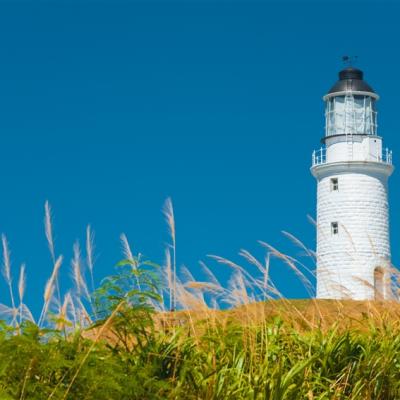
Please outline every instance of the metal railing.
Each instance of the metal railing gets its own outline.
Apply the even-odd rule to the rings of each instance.
[[[378,160],[384,163],[392,165],[392,150],[390,150],[387,148],[386,147],[382,153],[382,159]]]
[[[327,163],[326,162],[326,148],[324,147],[319,148],[321,149],[315,150],[313,151],[312,156],[312,166],[314,166]]]
[[[321,149],[315,150],[313,151],[312,156],[312,166],[316,166],[319,165],[324,164],[327,162],[326,155],[326,148],[324,147],[319,148]],[[385,148],[382,152],[382,156],[378,158],[377,162],[381,162],[387,164],[392,165],[392,151],[387,148]],[[360,161],[362,160],[358,160],[356,161]],[[371,160],[369,161],[373,161],[375,160]]]

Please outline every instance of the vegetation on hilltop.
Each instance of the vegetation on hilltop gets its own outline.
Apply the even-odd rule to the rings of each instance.
[[[117,272],[104,280],[98,289],[94,290],[93,269],[93,233],[87,228],[86,259],[91,285],[86,282],[79,246],[75,244],[72,265],[74,289],[63,294],[58,278],[63,259],[56,255],[52,234],[50,207],[46,204],[45,227],[54,267],[44,291],[42,312],[36,322],[24,301],[25,281],[25,266],[21,267],[17,291],[12,284],[10,254],[7,241],[3,235],[3,273],[10,292],[10,306],[2,305],[3,321],[0,326],[0,399],[64,400],[229,399],[307,399],[360,399],[387,400],[400,398],[400,328],[399,324],[400,304],[392,302],[321,301],[309,300],[290,301],[280,297],[278,291],[269,279],[269,259],[272,254],[285,261],[305,283],[309,283],[298,262],[265,244],[268,250],[265,263],[261,263],[245,250],[240,254],[259,271],[258,277],[239,265],[219,257],[213,257],[217,262],[227,264],[234,272],[229,288],[222,287],[209,268],[203,265],[209,281],[197,283],[186,269],[186,282],[180,280],[176,272],[175,249],[175,227],[171,203],[167,203],[166,214],[172,238],[164,266],[159,266],[131,252],[126,236],[122,235],[125,259],[117,265]],[[222,312],[217,306],[221,300],[236,307]]]

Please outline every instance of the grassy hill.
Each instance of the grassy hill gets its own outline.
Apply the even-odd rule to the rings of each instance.
[[[250,304],[224,311],[204,309],[156,313],[145,301],[129,305],[124,301],[117,301],[105,317],[89,329],[67,333],[62,331],[41,329],[32,323],[24,322],[16,331],[3,323],[0,336],[0,399],[114,399],[222,399],[360,399],[387,400],[400,398],[400,353],[399,304],[388,302],[371,302],[315,300],[281,300]]]
[[[114,394],[112,398],[131,399],[376,399],[400,399],[400,331],[399,326],[400,304],[392,302],[383,302],[315,300],[281,300],[250,304],[223,311],[204,309],[154,314],[148,324],[140,325],[136,315],[130,310],[106,324],[86,333],[102,351],[108,350],[119,366],[123,365],[129,371],[123,380],[134,384],[135,389],[123,386],[126,394]],[[142,311],[138,311],[140,321],[144,321]],[[83,378],[79,377],[74,385]]]
[[[389,323],[395,326],[400,319],[400,303],[393,301],[373,301],[302,299],[280,299],[263,302],[256,302],[225,310],[219,310],[201,309],[180,311],[175,313],[159,313],[156,320],[168,325],[180,324],[195,327],[204,323],[210,324],[212,322],[226,325],[230,323],[259,326],[267,323],[273,323],[279,320],[286,326],[293,328],[299,331],[309,331],[315,329],[326,330],[336,326],[341,329],[358,329],[362,330],[369,329],[371,324],[380,325]]]
[[[400,304],[393,302],[375,302],[316,300],[288,300],[282,297],[269,276],[269,255],[263,264],[243,249],[240,254],[250,265],[246,268],[224,258],[213,256],[214,261],[234,271],[227,287],[222,286],[210,269],[202,265],[208,282],[197,282],[186,270],[186,280],[177,278],[175,257],[167,256],[165,265],[161,267],[138,255],[132,256],[126,237],[122,236],[125,260],[118,264],[116,273],[103,281],[99,288],[89,291],[81,264],[79,246],[74,246],[72,265],[74,288],[60,297],[57,278],[63,256],[54,257],[53,270],[44,289],[42,313],[36,321],[23,300],[25,281],[24,266],[20,270],[18,285],[18,299],[13,298],[13,285],[7,240],[3,235],[3,274],[9,289],[11,306],[0,305],[4,321],[0,323],[0,400],[165,400],[236,400],[328,399],[379,400],[400,399]],[[310,290],[312,285],[295,260],[264,244],[270,253],[284,261]],[[86,242],[89,277],[93,278],[92,234],[88,227]],[[52,255],[50,211],[46,206],[46,230]],[[166,213],[172,233],[174,228],[172,212]],[[176,302],[181,311],[171,312],[165,311]],[[218,310],[218,304],[230,304],[230,310]],[[258,275],[249,272],[252,268],[258,270]],[[253,299],[270,299],[262,303]]]

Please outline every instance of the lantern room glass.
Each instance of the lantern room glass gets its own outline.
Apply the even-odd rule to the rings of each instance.
[[[325,113],[326,119],[326,136],[346,134],[356,134],[377,135],[377,114],[375,102],[375,99],[369,96],[359,95],[354,95],[350,93],[342,96],[336,96],[326,99],[326,109]]]

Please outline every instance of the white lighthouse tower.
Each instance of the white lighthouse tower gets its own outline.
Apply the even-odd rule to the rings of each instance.
[[[382,138],[378,133],[376,103],[379,97],[363,79],[363,71],[352,67],[348,67],[339,72],[339,80],[324,97],[326,122],[325,135],[322,140],[324,147],[313,152],[311,172],[317,181],[317,298],[336,299],[387,299],[392,297],[390,286],[390,255],[388,189],[388,178],[393,171],[391,150],[383,149]]]

